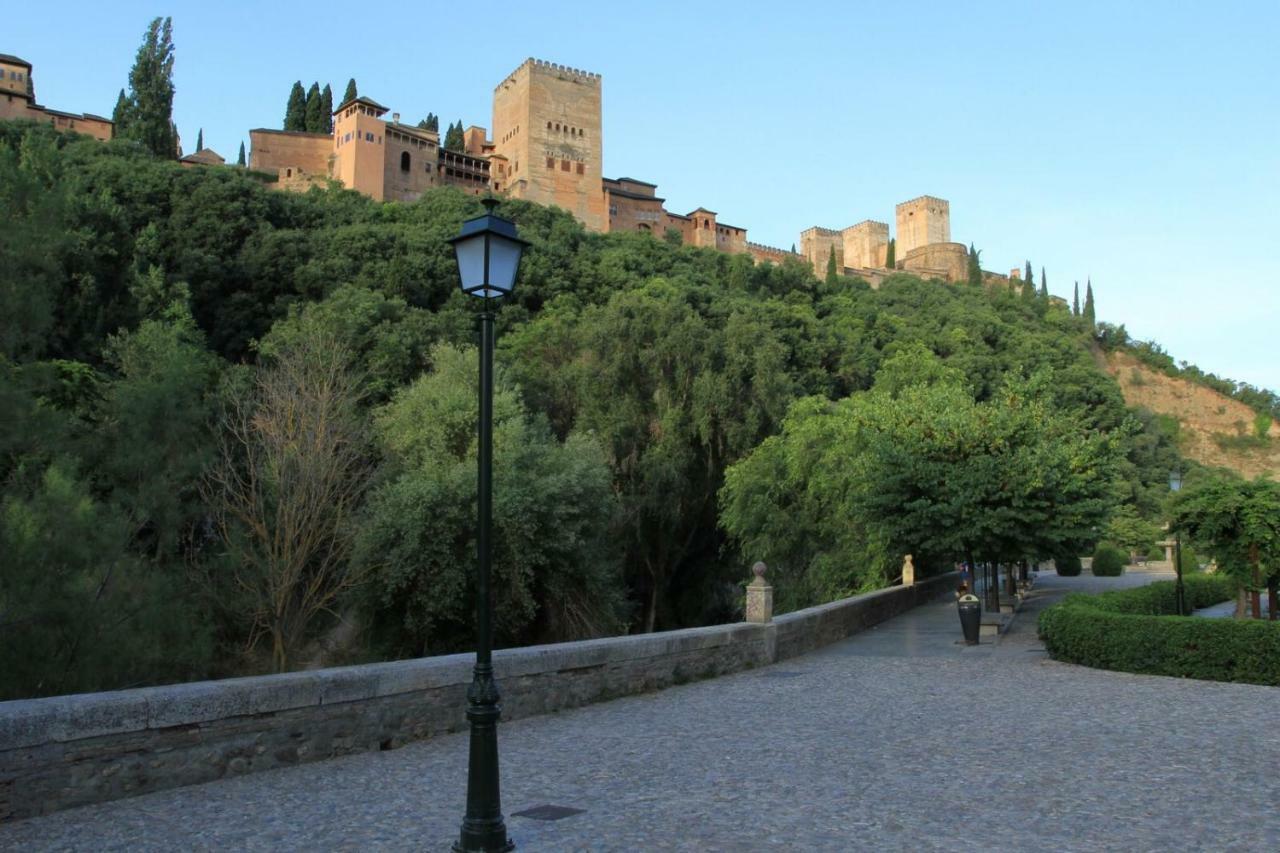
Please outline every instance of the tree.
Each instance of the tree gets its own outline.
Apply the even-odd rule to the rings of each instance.
[[[1159,536],[1158,526],[1140,517],[1134,507],[1129,504],[1123,504],[1114,511],[1104,530],[1104,539],[1122,547],[1130,555],[1145,555]]]
[[[1047,301],[1049,296],[1049,293],[1047,289],[1047,280],[1044,267],[1042,266],[1040,281],[1040,288],[1039,295],[1041,299]]]
[[[360,381],[347,369],[348,354],[330,339],[310,338],[283,352],[272,363],[258,368],[250,386],[231,397],[222,420],[219,456],[205,484],[205,498],[212,509],[217,529],[232,559],[230,574],[250,612],[245,615],[247,649],[255,649],[263,636],[269,637],[271,667],[279,673],[292,665],[319,617],[362,580],[362,573],[350,562],[355,518],[371,476],[365,429],[359,417]]]
[[[1073,316],[1080,316],[1081,310],[1079,295],[1078,280],[1074,284],[1074,293],[1072,307],[1072,312]]]
[[[246,166],[246,154],[244,142],[241,140],[237,161],[237,165],[242,166]]]
[[[126,109],[122,111],[123,122],[115,127],[116,136],[135,141],[161,159],[175,159],[177,155],[177,137],[172,120],[174,89],[172,77],[174,54],[171,19],[156,17],[150,24],[129,75],[129,90]]]
[[[311,133],[318,133],[323,132],[323,113],[319,83],[313,82],[306,95],[305,103],[304,126],[305,131]]]
[[[439,131],[439,119],[435,114],[429,112],[426,118],[422,120],[418,123],[418,127],[422,129],[438,133]]]
[[[1173,501],[1171,527],[1188,535],[1196,544],[1197,550],[1206,549],[1217,562],[1220,570],[1232,575],[1241,587],[1251,592],[1253,618],[1261,618],[1260,591],[1265,582],[1271,597],[1271,619],[1277,619],[1275,595],[1280,573],[1280,484],[1260,476],[1252,481],[1216,478],[1192,486],[1176,495]]]
[[[196,152],[202,151],[204,147],[203,142],[203,132],[201,127],[198,131],[196,146]]]
[[[343,97],[342,103],[344,104],[358,97],[357,86],[355,79],[351,77],[346,87]]]
[[[836,284],[838,280],[837,263],[833,245],[830,249],[826,267],[826,272],[825,283],[830,286]]]
[[[1093,329],[1096,324],[1096,319],[1094,298],[1090,278],[1087,282],[1086,295],[1085,302],[1082,315],[1089,329]]]
[[[321,101],[320,105],[321,117],[321,123],[319,132],[327,134],[332,134],[333,130],[333,122],[332,118],[334,110],[332,91],[330,84],[326,83],[321,92]]]
[[[295,81],[289,96],[283,127],[284,131],[304,131],[306,127],[306,93],[300,81]]]
[[[796,245],[792,242],[790,252],[791,250],[791,254],[796,254]]]
[[[124,89],[121,89],[112,114],[112,121],[115,126],[114,132],[118,136],[129,121],[129,100]]]
[[[967,279],[969,284],[974,285],[980,285],[982,282],[982,272],[980,264],[980,255],[979,251],[975,249],[971,242],[968,254]]]
[[[886,257],[886,269],[896,269],[896,239],[892,238],[889,240]]]
[[[454,124],[450,124],[447,130],[443,145],[446,150],[455,151],[464,151],[464,135],[461,121],[459,120]]]

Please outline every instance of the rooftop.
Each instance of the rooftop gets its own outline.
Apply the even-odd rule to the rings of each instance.
[[[383,113],[389,111],[389,108],[382,105],[370,98],[363,96],[359,96],[341,104],[332,113],[336,115],[350,105],[359,103],[363,104]]]
[[[13,65],[19,65],[31,69],[32,65],[28,62],[14,55],[4,54],[0,53],[0,62],[2,62]]]

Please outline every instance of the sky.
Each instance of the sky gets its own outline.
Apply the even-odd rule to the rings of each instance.
[[[280,127],[293,81],[330,83],[339,99],[348,80],[411,123],[433,111],[443,121],[491,127],[492,88],[529,56],[597,73],[603,76],[604,175],[656,182],[669,210],[684,213],[703,205],[759,242],[788,249],[810,225],[841,228],[868,218],[893,223],[894,204],[926,194],[950,200],[952,239],[979,248],[984,269],[1006,273],[1030,260],[1038,276],[1043,266],[1051,292],[1071,300],[1074,282],[1093,282],[1098,317],[1220,376],[1280,391],[1280,90],[1280,2],[930,2],[688,3],[467,3],[199,2],[76,2],[12,4],[0,29],[0,50],[32,62],[38,101],[55,109],[110,115],[150,19],[172,15],[176,56],[174,117],[188,152],[201,128],[205,144],[233,162],[251,127]]]

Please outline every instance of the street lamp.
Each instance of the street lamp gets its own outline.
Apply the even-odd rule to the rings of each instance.
[[[485,214],[464,222],[459,235],[449,241],[454,246],[462,292],[484,298],[484,306],[478,317],[481,338],[479,405],[477,575],[477,650],[472,682],[467,692],[470,738],[466,813],[454,851],[508,851],[514,849],[502,816],[496,727],[501,714],[500,696],[492,668],[492,602],[490,590],[492,493],[492,428],[494,316],[489,299],[508,295],[513,290],[525,241],[518,238],[514,223],[494,215],[497,199],[484,198]]]
[[[1175,528],[1175,546],[1174,557],[1176,577],[1175,596],[1178,615],[1186,615],[1185,598],[1182,574],[1180,550],[1180,532]],[[1180,491],[1182,483],[1182,475],[1180,470],[1176,468],[1169,473],[1169,486],[1172,492],[1176,493]]]

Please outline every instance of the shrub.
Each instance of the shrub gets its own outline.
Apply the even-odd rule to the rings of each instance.
[[[1150,562],[1164,560],[1165,553],[1164,548],[1158,545],[1152,545],[1148,550],[1146,558]]]
[[[1082,570],[1082,565],[1081,560],[1078,556],[1070,555],[1054,557],[1054,561],[1057,574],[1061,576],[1077,576],[1081,574]]]
[[[1190,546],[1182,545],[1180,557],[1181,570],[1183,574],[1194,573],[1200,571],[1199,560],[1198,556]]]
[[[1091,667],[1139,673],[1280,686],[1280,622],[1186,617],[1175,616],[1175,583],[1164,581],[1133,589],[1113,591],[1095,595],[1073,594],[1041,613],[1039,633],[1052,658]],[[1200,608],[1234,596],[1234,580],[1220,576],[1191,575],[1183,580],[1189,605]]]
[[[1113,577],[1121,575],[1127,562],[1127,555],[1119,548],[1109,543],[1100,543],[1094,553],[1092,564],[1092,572],[1095,576],[1104,577]]]

